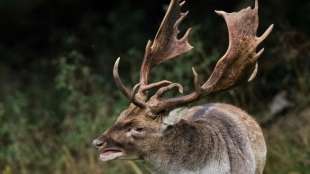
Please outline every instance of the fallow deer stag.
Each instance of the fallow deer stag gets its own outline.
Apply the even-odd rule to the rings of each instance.
[[[189,13],[180,11],[185,2],[181,0],[171,0],[169,7],[154,40],[147,43],[144,58],[140,72],[140,82],[131,90],[124,85],[119,76],[118,70],[120,59],[116,61],[113,72],[114,79],[118,87],[131,103],[129,107],[122,112],[114,125],[93,142],[100,152],[100,160],[105,161],[117,159],[142,159],[150,162],[158,173],[185,174],[263,174],[266,157],[266,147],[262,130],[254,119],[245,112],[238,108],[227,104],[216,103],[192,107],[188,108],[184,106],[197,100],[203,96],[232,88],[238,83],[254,79],[257,71],[257,61],[264,50],[256,52],[256,48],[271,33],[273,26],[272,24],[261,37],[256,36],[258,25],[258,1],[256,0],[254,8],[249,7],[238,12],[228,13],[221,11],[215,12],[223,17],[227,23],[229,35],[229,47],[226,53],[217,63],[212,74],[206,82],[202,83],[197,73],[193,67],[194,90],[189,94],[171,98],[163,97],[168,91],[177,90],[183,94],[183,87],[179,84],[164,80],[156,83],[149,83],[151,70],[154,66],[175,58],[190,51],[193,47],[188,43],[188,38],[191,28],[186,31],[183,37],[179,37],[179,25]],[[151,89],[156,91],[153,95],[149,94]]]

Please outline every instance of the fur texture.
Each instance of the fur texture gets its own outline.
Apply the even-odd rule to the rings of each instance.
[[[178,120],[173,126],[167,128],[157,151],[156,155],[149,155],[146,159],[152,162],[158,169],[158,171],[166,171],[172,174],[182,173],[209,174],[262,174],[266,157],[266,147],[263,135],[261,130],[257,123],[247,114],[243,111],[230,105],[224,104],[209,104],[209,105],[194,107],[189,109],[185,108],[172,111],[167,119]],[[184,118],[180,120],[177,118]]]
[[[163,119],[155,120],[146,117],[144,111],[132,105],[131,107],[123,112],[113,127],[108,130],[101,136],[97,140],[105,144],[99,149],[103,158],[107,159],[116,159],[112,154],[121,152],[126,157],[135,155],[137,158],[146,160],[153,164],[156,173],[183,174],[262,174],[264,168],[266,157],[266,147],[262,131],[254,119],[242,110],[233,106],[226,104],[207,104],[209,105],[198,106],[190,108],[180,108],[170,112],[167,116],[162,116]]]

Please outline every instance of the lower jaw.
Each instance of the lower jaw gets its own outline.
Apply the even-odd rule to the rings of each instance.
[[[112,153],[101,153],[99,159],[100,157],[100,160],[104,162],[114,160],[125,156],[123,152],[114,152]]]

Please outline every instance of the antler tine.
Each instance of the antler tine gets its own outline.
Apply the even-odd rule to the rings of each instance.
[[[194,81],[195,92],[200,93],[202,92],[202,89],[201,89],[199,76],[197,72],[194,67],[192,67],[192,71],[194,76],[194,79],[193,83]]]
[[[133,103],[141,108],[145,108],[146,107],[146,103],[141,100],[137,100],[136,94],[140,84],[136,85],[133,89],[133,91],[132,91],[125,86],[120,77],[118,72],[119,66],[120,58],[118,58],[115,63],[114,65],[113,72],[113,77],[115,82],[117,86],[126,97]]]
[[[256,36],[258,25],[258,1],[256,0],[254,9],[249,7],[238,12],[231,13],[227,13],[223,11],[217,11],[215,12],[225,19],[228,28],[229,36],[229,47],[225,54],[217,63],[209,79],[201,86],[199,84],[198,75],[194,69],[193,70],[194,75],[195,91],[187,95],[173,98],[164,99],[160,99],[160,101],[152,101],[148,103],[154,113],[158,113],[164,110],[168,110],[194,101],[200,98],[203,93],[208,94],[228,89],[234,86],[239,82],[245,79],[250,81],[254,79],[256,75],[258,66],[257,63],[258,58],[259,58],[265,49],[261,49],[257,54],[256,50],[257,46],[270,34],[273,28],[272,24],[260,38]],[[249,79],[249,73],[253,72]]]
[[[153,42],[149,41],[146,47],[145,52],[143,63],[141,67],[140,78],[141,85],[143,86],[148,84],[149,76],[152,66],[157,65],[170,59],[172,59],[189,51],[193,48],[188,41],[188,37],[191,31],[191,28],[188,29],[184,35],[184,36],[178,39],[179,30],[178,28],[180,24],[185,18],[188,14],[188,12],[182,13],[181,8],[185,3],[185,1],[175,0],[171,0],[170,4],[163,20],[161,24]]]
[[[118,87],[125,96],[129,99],[131,98],[131,91],[125,86],[120,77],[119,74],[118,70],[119,68],[120,56],[116,61],[114,65],[113,72],[113,77],[117,87]]]
[[[272,25],[274,24],[270,25],[268,29],[267,29],[263,35],[255,39],[257,39],[257,44],[259,44],[265,40],[271,33],[273,29],[274,25]]]

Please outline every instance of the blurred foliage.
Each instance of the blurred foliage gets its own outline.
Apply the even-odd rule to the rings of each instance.
[[[113,82],[111,70],[116,57],[121,56],[121,74],[127,85],[132,85],[139,77],[139,69],[146,41],[153,37],[163,15],[163,4],[167,4],[169,0],[147,1],[132,1],[120,0],[109,3],[102,1],[57,0],[53,1],[36,0],[30,1],[0,0],[0,21],[4,24],[0,28],[0,143],[0,174],[72,173],[76,174],[83,173],[128,174],[149,173],[148,165],[140,161],[115,161],[104,164],[99,162],[96,152],[90,142],[112,124],[120,111],[129,104],[116,88]],[[256,117],[263,125],[269,149],[266,173],[271,174],[305,174],[310,171],[310,119],[310,16],[306,15],[310,8],[310,2],[303,0],[298,2],[276,0],[260,2],[261,32],[271,23],[275,23],[275,30],[264,44],[266,50],[260,61],[260,69],[256,80],[249,84],[244,84],[234,90],[206,97],[196,104],[210,102],[225,102],[240,106]],[[190,2],[188,6],[191,13],[183,26],[193,26],[194,30],[191,41],[196,49],[176,61],[171,61],[154,69],[153,80],[167,79],[182,83],[188,91],[192,89],[192,77],[191,66],[195,67],[205,80],[210,73],[215,63],[227,47],[227,33],[224,21],[213,13],[214,8],[230,11],[249,5],[249,1],[240,1],[209,0]],[[270,114],[270,103],[276,95],[284,90],[293,106],[276,115]]]

